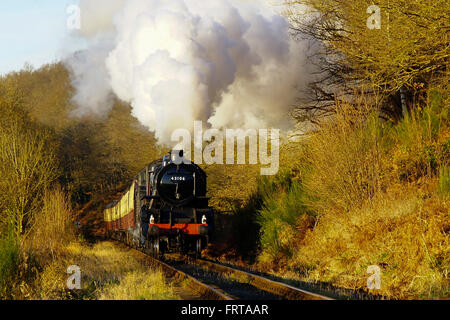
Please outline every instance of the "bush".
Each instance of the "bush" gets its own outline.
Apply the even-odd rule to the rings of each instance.
[[[277,175],[273,177],[267,176],[261,176],[256,179],[256,189],[250,195],[244,206],[240,207],[235,206],[231,219],[232,227],[230,231],[232,242],[232,246],[237,249],[239,255],[252,262],[257,254],[261,243],[260,238],[260,234],[267,232],[264,227],[266,224],[259,219],[261,209],[266,200],[278,192],[282,191],[278,188],[289,188],[292,174],[289,169],[282,168]],[[266,229],[270,225],[268,221]]]
[[[430,94],[430,101],[423,109],[417,108],[393,127],[390,133],[393,141],[396,147],[393,154],[394,169],[397,173],[397,177],[404,181],[414,181],[426,175],[429,176],[438,174],[438,168],[443,165],[448,161],[449,154],[447,145],[449,140],[445,136],[446,127],[448,126],[448,112],[445,107],[445,103],[439,91],[433,90]]]
[[[41,206],[43,191],[57,178],[57,163],[54,153],[55,146],[50,131],[34,123],[26,117],[26,113],[18,107],[5,104],[0,98],[0,208],[1,212],[0,219],[0,229],[5,229],[7,225],[14,229],[15,237],[19,238],[25,231],[32,214]]]
[[[33,241],[33,245],[36,249],[53,251],[62,246],[75,239],[75,232],[73,224],[72,213],[69,199],[65,192],[59,188],[57,188],[52,191],[45,191],[43,198],[43,204],[42,208],[33,218],[33,225],[31,237]]]
[[[15,272],[17,269],[19,257],[19,247],[17,239],[14,236],[10,231],[9,235],[0,238],[0,298],[8,298],[11,293],[11,285],[14,280]]]
[[[389,169],[390,159],[386,156],[386,151],[382,146],[390,146],[386,134],[389,126],[381,122],[376,114],[369,112],[363,107],[356,109],[351,106],[340,106],[334,120],[323,123],[320,129],[309,138],[304,147],[299,162],[300,170],[299,174],[303,185],[305,204],[318,215],[331,210],[342,212],[348,211],[351,207],[361,205],[364,201],[373,197],[375,193],[386,188],[386,184],[391,180]]]
[[[441,194],[445,196],[449,196],[450,194],[450,169],[448,166],[444,166],[440,168],[439,177],[439,181],[438,190]]]
[[[261,245],[263,250],[273,258],[283,255],[290,255],[293,249],[291,245],[293,240],[296,235],[296,226],[301,214],[311,214],[304,205],[302,189],[299,183],[294,183],[287,190],[280,193],[275,193],[267,194],[264,200],[263,207],[258,213],[257,217],[257,221],[261,229]]]

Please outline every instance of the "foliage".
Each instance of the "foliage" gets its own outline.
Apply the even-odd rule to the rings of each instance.
[[[130,180],[143,166],[161,155],[161,148],[157,145],[153,134],[146,128],[139,124],[138,120],[131,115],[130,107],[118,102],[113,105],[110,114],[100,117],[93,115],[87,115],[81,118],[74,116],[75,106],[71,100],[73,90],[71,86],[70,75],[62,63],[57,63],[44,66],[37,70],[30,68],[9,74],[0,79],[0,99],[9,109],[2,108],[2,126],[10,122],[11,114],[6,117],[6,110],[14,109],[28,121],[24,127],[35,126],[46,128],[50,131],[49,135],[56,144],[51,149],[59,165],[58,179],[63,188],[68,191],[74,204],[87,202],[91,199],[93,192],[107,192],[113,189],[124,180]]]
[[[277,257],[281,255],[291,256],[292,252],[292,241],[297,232],[296,228],[299,221],[300,216],[304,214],[314,216],[309,212],[304,204],[302,186],[298,183],[294,183],[286,190],[266,195],[264,201],[263,208],[258,212],[257,221],[261,228],[261,245],[263,250],[272,257]]]
[[[75,240],[75,235],[73,222],[71,205],[66,193],[61,188],[57,188],[51,191],[47,190],[44,193],[42,207],[37,214],[33,215],[31,240],[36,251],[37,250],[47,250],[53,253],[56,250],[61,248],[69,242]]]
[[[449,126],[445,93],[442,89],[432,89],[428,103],[414,108],[410,116],[404,118],[396,125],[380,120],[370,107],[363,104],[358,106],[339,104],[335,116],[320,123],[319,129],[300,142],[293,142],[284,148],[281,157],[291,161],[283,161],[284,167],[278,176],[260,182],[260,189],[264,190],[257,220],[261,233],[260,239],[261,249],[259,259],[260,265],[273,269],[284,265],[283,272],[293,271],[304,281],[324,281],[348,288],[364,289],[367,278],[366,270],[369,265],[375,264],[382,267],[382,294],[396,298],[419,297],[431,298],[447,296],[446,278],[449,266],[448,207],[448,152]]]
[[[46,187],[57,178],[57,162],[53,152],[55,145],[49,130],[32,122],[27,116],[26,111],[8,101],[8,95],[0,97],[0,116],[1,120],[0,133],[0,174],[1,178],[0,183],[0,228],[4,230],[8,225],[13,228],[17,238],[24,232],[24,227],[41,203],[42,195]]]
[[[136,271],[126,274],[123,279],[121,279],[120,283],[110,285],[103,289],[98,300],[173,300],[178,298],[174,292],[172,287],[168,285],[162,272],[150,272],[146,271]]]
[[[441,194],[445,196],[449,196],[450,194],[450,169],[448,166],[444,166],[440,168],[439,175],[439,182],[438,189]]]
[[[397,119],[402,115],[401,98],[401,90],[403,90],[405,101],[411,107],[420,99],[425,96],[429,88],[437,82],[444,83],[448,82],[448,70],[449,48],[448,33],[450,17],[450,6],[447,0],[434,1],[382,0],[376,2],[365,0],[310,0],[300,1],[292,0],[288,15],[299,36],[306,36],[319,43],[321,49],[312,57],[312,61],[319,69],[320,79],[312,85],[316,93],[313,98],[315,103],[313,107],[303,107],[303,111],[324,111],[333,105],[336,92],[340,98],[354,94],[355,87],[364,88],[368,92],[376,93],[379,107],[383,107],[388,116]],[[376,4],[381,10],[381,29],[371,29],[366,25],[371,13],[367,13],[368,7]]]
[[[37,299],[65,300],[78,299],[135,300],[144,299],[148,300],[169,299],[177,299],[172,286],[166,282],[161,272],[148,267],[141,257],[134,254],[126,247],[121,247],[109,242],[100,242],[91,246],[82,245],[77,242],[72,242],[59,251],[57,256],[45,263],[43,268],[33,285],[32,298]],[[81,290],[69,291],[66,286],[67,275],[66,270],[68,265],[78,265],[81,270]]]
[[[72,92],[69,74],[61,62],[44,66],[37,70],[29,68],[0,77],[0,177],[0,232],[2,247],[0,264],[5,271],[0,289],[4,291],[8,288],[8,297],[27,298],[34,294],[27,288],[34,280],[39,269],[56,259],[67,244],[75,239],[72,206],[82,205],[90,201],[93,194],[107,193],[128,181],[147,163],[159,157],[161,152],[155,141],[154,136],[131,115],[129,107],[118,102],[113,105],[111,113],[101,119],[90,114],[78,119],[73,114],[74,106],[71,100]],[[20,246],[15,247],[3,237],[11,232]],[[15,270],[16,278],[7,275],[8,270]],[[37,262],[30,262],[30,257],[38,257]]]
[[[343,106],[339,106],[336,116],[333,120],[323,124],[318,132],[312,135],[303,150],[302,161],[298,164],[306,194],[305,199],[307,205],[318,215],[332,208],[338,210],[347,210],[350,206],[359,205],[363,201],[371,198],[376,193],[386,188],[386,183],[390,180],[389,159],[382,157],[383,151],[381,146],[389,142],[385,134],[387,125],[381,123],[377,115],[364,108],[357,110]]]
[[[11,295],[11,291],[10,284],[15,280],[16,274],[16,270],[18,265],[19,259],[19,245],[17,239],[13,233],[9,231],[9,233],[0,237],[0,298],[8,297]]]

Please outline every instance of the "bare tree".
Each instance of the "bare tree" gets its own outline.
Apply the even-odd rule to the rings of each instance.
[[[448,81],[448,58],[450,54],[448,37],[450,22],[450,6],[447,0],[428,1],[408,0],[380,0],[375,7],[372,1],[364,0],[289,0],[289,9],[287,13],[292,25],[292,32],[299,37],[306,37],[320,43],[320,48],[310,61],[317,66],[319,79],[311,84],[311,98],[309,102],[302,101],[294,115],[298,120],[326,115],[332,112],[335,99],[345,99],[350,102],[356,90],[377,98],[373,100],[374,106],[381,108],[389,119],[398,120],[406,111],[406,105],[410,108],[415,100],[423,98],[433,79]]]

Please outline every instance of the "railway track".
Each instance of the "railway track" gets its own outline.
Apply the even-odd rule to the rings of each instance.
[[[235,275],[241,279],[245,279],[246,283],[258,289],[271,294],[277,296],[281,299],[296,300],[332,300],[331,298],[305,290],[280,282],[276,281],[245,271],[202,259],[198,259],[194,261],[194,265],[201,267],[216,271],[216,272],[228,275]]]
[[[234,300],[234,298],[219,290],[209,285],[202,282],[180,270],[179,270],[160,260],[154,258],[142,251],[129,247],[133,252],[134,254],[147,262],[147,264],[153,267],[162,271],[165,276],[177,282],[182,282],[186,284],[190,289],[190,290],[194,291],[199,299],[208,300]],[[124,244],[118,243],[122,245]]]
[[[156,259],[142,251],[130,248],[134,253],[144,260],[150,265],[161,270],[168,278],[178,282],[184,282],[187,287],[196,293],[199,299],[206,300],[332,300],[331,298],[275,281],[266,278],[258,275],[203,259],[194,259],[176,254],[167,254],[164,262]]]

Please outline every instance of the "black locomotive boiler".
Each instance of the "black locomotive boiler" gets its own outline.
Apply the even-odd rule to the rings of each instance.
[[[157,258],[166,252],[194,253],[199,257],[213,234],[214,214],[213,210],[208,204],[206,174],[199,166],[183,158],[183,151],[173,151],[162,159],[149,164],[139,173],[127,191],[123,193],[121,199],[110,204],[103,210],[107,236],[127,243],[138,248],[143,248]]]

